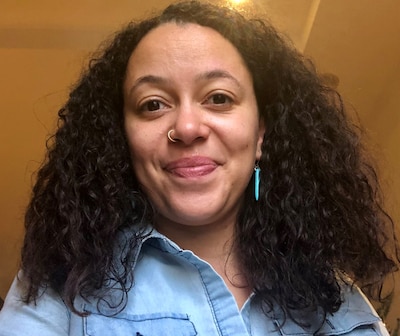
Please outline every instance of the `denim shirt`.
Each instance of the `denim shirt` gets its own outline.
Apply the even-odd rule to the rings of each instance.
[[[153,230],[137,251],[137,258],[134,269],[134,284],[129,293],[124,309],[117,314],[105,304],[76,299],[75,306],[89,313],[85,318],[71,313],[58,294],[48,287],[37,300],[36,304],[25,305],[20,299],[24,284],[16,279],[11,287],[0,315],[0,336],[19,336],[23,335],[38,336],[156,336],[160,335],[183,336],[199,335],[210,336],[238,336],[291,335],[295,336],[316,335],[389,335],[381,321],[369,303],[357,288],[343,287],[344,302],[337,313],[328,316],[322,326],[305,319],[311,327],[304,328],[289,319],[284,323],[278,312],[272,316],[265,315],[252,294],[240,310],[234,298],[221,278],[208,263],[200,259],[189,250],[183,250],[163,235]],[[120,298],[121,291],[116,291],[114,296],[112,291],[105,302],[111,302]]]

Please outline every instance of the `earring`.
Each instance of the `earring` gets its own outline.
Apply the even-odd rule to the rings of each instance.
[[[260,200],[259,199],[259,195],[260,181],[260,172],[261,170],[258,164],[256,164],[254,168],[254,196],[256,201]]]
[[[177,141],[176,139],[171,136],[171,135],[174,130],[172,129],[168,131],[167,136],[169,140],[169,141],[173,142],[173,143]]]

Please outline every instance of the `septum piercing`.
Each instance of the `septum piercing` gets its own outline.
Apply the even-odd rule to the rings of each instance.
[[[174,143],[174,142],[178,141],[171,136],[171,135],[174,130],[172,129],[168,131],[167,136],[170,141]]]

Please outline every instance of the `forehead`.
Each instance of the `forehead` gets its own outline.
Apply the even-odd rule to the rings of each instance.
[[[160,45],[166,46],[171,43],[175,43],[179,42],[183,43],[197,42],[220,43],[229,44],[236,49],[230,41],[224,37],[217,31],[212,28],[194,23],[184,23],[168,22],[159,25],[148,32],[141,40],[136,48],[136,49],[145,46],[149,43],[157,41],[163,43]]]
[[[162,24],[152,30],[142,38],[133,52],[128,65],[128,72],[137,72],[144,68],[152,68],[153,71],[160,70],[167,70],[173,68],[195,67],[200,65],[204,67],[217,68],[224,67],[241,72],[243,71],[248,72],[244,61],[239,52],[233,44],[214,29],[191,23],[178,24],[170,22]]]

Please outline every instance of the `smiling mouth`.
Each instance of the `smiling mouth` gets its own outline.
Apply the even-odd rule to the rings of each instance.
[[[219,165],[213,160],[209,158],[205,157],[201,157],[197,156],[197,157],[182,158],[168,163],[165,168],[165,170],[173,175],[184,178],[191,178],[204,176],[209,174],[213,172]]]

